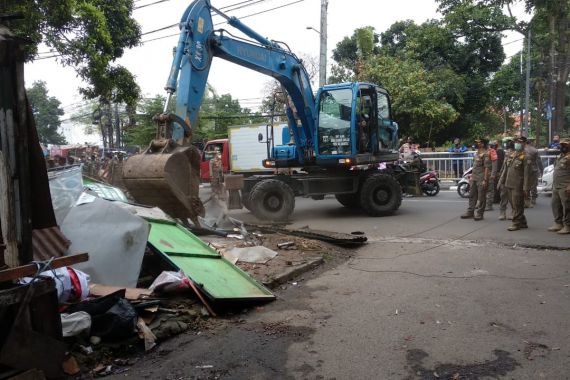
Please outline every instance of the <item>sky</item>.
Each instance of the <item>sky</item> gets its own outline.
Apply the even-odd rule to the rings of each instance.
[[[228,10],[228,15],[236,16],[258,33],[271,39],[284,42],[299,56],[311,56],[318,60],[320,39],[319,33],[306,27],[320,28],[321,0],[251,0],[247,2],[240,0],[211,0],[212,5],[218,9],[242,2],[249,6],[233,11]],[[395,22],[408,19],[421,23],[427,20],[442,17],[437,12],[437,3],[433,0],[328,0],[328,28],[327,57],[329,70],[332,63],[332,51],[343,38],[351,35],[356,28],[373,25],[377,32],[382,32]],[[172,50],[177,41],[178,26],[142,36],[143,44],[127,51],[117,62],[130,70],[134,74],[145,98],[159,94],[166,95],[164,89],[172,60]],[[66,114],[62,120],[69,118],[71,114],[84,112],[85,102],[77,90],[81,85],[72,67],[62,67],[55,57],[35,61],[25,66],[25,80],[28,87],[36,80],[45,80],[50,95],[59,99]],[[253,109],[260,105],[264,87],[271,78],[220,59],[213,59],[208,81],[219,94],[231,94],[234,99],[238,99],[242,107]],[[187,0],[135,0],[135,6],[141,7],[133,11],[133,16],[141,26],[143,34],[179,22],[184,11],[191,2]],[[82,127],[65,121],[62,130],[70,143],[99,143],[97,135],[84,135]],[[521,48],[522,42],[520,35],[509,33],[503,39],[507,56],[514,54]],[[217,16],[213,18],[216,28],[234,29]],[[40,57],[49,57],[48,47],[40,46]],[[170,37],[149,41],[164,36]]]

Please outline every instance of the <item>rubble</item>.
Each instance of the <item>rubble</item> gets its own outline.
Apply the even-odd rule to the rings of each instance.
[[[320,265],[330,256],[343,253],[328,243],[311,239],[326,233],[304,229],[300,232],[264,227],[247,226],[223,213],[223,218],[202,219],[202,225],[194,230],[206,234],[200,239],[186,227],[157,208],[126,203],[119,189],[89,181],[81,193],[74,190],[68,196],[58,193],[68,191],[61,187],[56,196],[66,200],[66,210],[56,213],[62,218],[60,230],[37,234],[43,258],[51,257],[40,269],[34,264],[0,271],[0,284],[36,275],[49,268],[51,277],[65,279],[59,286],[59,304],[55,296],[52,317],[57,317],[57,333],[52,337],[31,329],[24,335],[14,335],[21,340],[38,339],[40,344],[21,355],[24,360],[6,356],[6,350],[0,351],[0,360],[22,370],[28,369],[30,360],[49,378],[65,373],[71,376],[81,373],[99,377],[127,372],[135,356],[153,350],[161,342],[175,335],[191,331],[199,333],[217,322],[210,318],[235,309],[241,310],[276,298],[269,289],[292,281],[297,276]],[[366,237],[328,233],[325,240],[341,240],[350,244],[365,241]],[[32,354],[39,357],[49,346],[55,348],[48,356],[53,366],[39,364],[29,358]],[[56,235],[58,244],[44,244],[45,240]],[[28,278],[31,287],[38,282]],[[90,252],[86,254],[72,255],[75,252]],[[52,291],[58,293],[54,283]]]

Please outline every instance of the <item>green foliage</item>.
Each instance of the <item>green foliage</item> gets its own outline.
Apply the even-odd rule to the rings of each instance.
[[[225,94],[221,95],[213,94],[213,96],[204,100],[202,104],[200,116],[200,129],[207,139],[225,138],[228,134],[228,127],[234,125],[238,125],[265,122],[266,118],[260,116],[260,114],[252,114],[250,109],[241,107],[237,99],[233,99],[230,94]]]
[[[392,57],[378,56],[367,62],[363,75],[366,80],[375,83],[381,83],[390,92],[392,99],[392,106],[395,118],[401,126],[401,135],[412,135],[419,141],[427,141],[430,135],[436,133],[450,125],[458,116],[457,111],[448,103],[443,95],[443,88],[452,86],[462,80],[449,71],[445,73],[435,73],[427,71],[420,62]],[[441,81],[445,81],[443,87]]]
[[[558,133],[563,130],[568,121],[564,114],[566,108],[569,104],[570,98],[567,93],[568,83],[570,76],[570,27],[570,2],[566,0],[561,1],[547,0],[437,0],[440,4],[439,9],[451,23],[475,30],[480,34],[490,30],[499,31],[512,30],[517,31],[526,36],[529,30],[532,32],[532,48],[533,62],[532,73],[534,78],[540,77],[548,83],[549,95],[554,104],[553,126]],[[523,22],[512,16],[511,5],[524,3],[527,12],[533,15],[529,22]],[[509,87],[504,81],[510,76],[505,72],[501,79],[503,87]],[[537,98],[542,94],[539,90],[530,96],[538,103]]]
[[[522,78],[520,72],[520,53],[511,58],[509,62],[501,67],[499,71],[494,75],[489,84],[491,98],[494,105],[498,108],[505,108],[511,112],[515,112],[521,109],[520,99],[521,99]]]
[[[88,87],[79,90],[89,99],[100,97],[106,101],[115,100],[131,105],[136,104],[140,91],[132,75],[123,67],[111,64],[123,55],[124,49],[134,47],[139,43],[141,33],[139,24],[132,18],[133,0],[23,0],[0,3],[0,13],[10,13],[23,12],[25,19],[12,21],[9,25],[18,35],[31,41],[27,48],[29,60],[34,60],[38,44],[43,43],[53,50],[62,64],[74,67],[80,78],[88,82]]]
[[[27,89],[27,93],[28,99],[31,105],[40,141],[45,144],[54,144],[58,145],[67,143],[65,137],[57,131],[61,124],[60,116],[64,115],[63,109],[60,107],[61,103],[57,98],[48,96],[48,91],[46,87],[46,83],[42,81],[37,81],[33,83],[31,88]]]
[[[152,119],[154,116],[163,113],[164,105],[166,100],[164,96],[160,95],[156,95],[152,98],[144,99],[139,102],[137,109],[136,125],[125,130],[125,141],[127,145],[135,145],[145,147],[156,137],[157,128],[155,123]]]
[[[396,118],[403,134],[412,134],[421,139],[429,137],[439,142],[466,135],[474,123],[485,124],[488,117],[489,93],[488,78],[499,69],[504,58],[500,34],[497,30],[474,27],[469,20],[481,20],[487,17],[495,17],[493,12],[478,8],[465,8],[461,16],[454,14],[442,20],[431,20],[419,25],[410,20],[396,22],[376,39],[377,44],[373,47],[369,58],[364,58],[364,75],[358,75],[358,80],[366,79],[386,87],[392,94]],[[333,55],[337,63],[332,69],[331,81],[341,82],[355,79],[354,73],[360,70],[355,60],[359,59],[358,48],[358,39],[363,29],[357,29],[352,37],[347,37],[337,45]]]

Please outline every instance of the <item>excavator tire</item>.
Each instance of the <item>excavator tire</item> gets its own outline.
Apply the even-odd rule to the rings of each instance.
[[[358,208],[360,205],[360,200],[359,193],[353,193],[349,194],[336,194],[335,197],[339,203],[345,207],[350,208]]]
[[[372,174],[365,180],[362,186],[360,194],[360,202],[362,210],[370,216],[385,216],[393,214],[401,205],[402,197],[402,191],[400,186],[396,179],[389,174]]]
[[[293,191],[289,185],[279,180],[267,179],[256,184],[252,189],[249,196],[249,205],[253,214],[259,219],[263,220],[280,221],[287,220],[294,210],[295,202],[295,196]]]

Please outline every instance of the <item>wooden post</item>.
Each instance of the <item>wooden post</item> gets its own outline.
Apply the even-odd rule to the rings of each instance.
[[[0,26],[0,174],[0,221],[2,229],[2,238],[6,246],[5,261],[8,266],[16,266],[32,261],[31,230],[30,184],[28,152],[27,119],[27,104],[24,87],[22,41],[15,37],[7,28]]]

